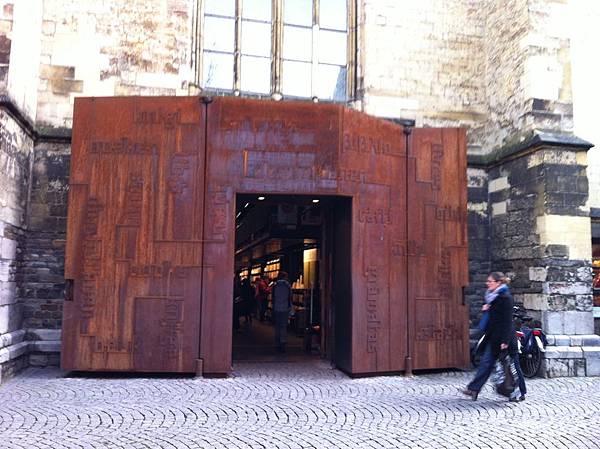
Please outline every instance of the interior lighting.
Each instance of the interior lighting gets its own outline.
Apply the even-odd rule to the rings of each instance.
[[[312,202],[316,204],[317,202],[318,204],[320,200],[318,199],[313,199]]]
[[[247,208],[250,204],[248,201],[246,204],[245,202],[244,208]]]
[[[260,196],[257,198],[260,202],[261,201],[265,200],[265,197],[264,196]]]

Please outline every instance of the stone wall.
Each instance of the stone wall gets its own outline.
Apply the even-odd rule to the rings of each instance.
[[[572,132],[572,105],[569,28],[571,24],[568,19],[570,11],[568,2],[549,0],[487,0],[486,43],[486,86],[489,104],[489,118],[485,125],[484,147],[487,152],[523,141],[534,131]]]
[[[491,225],[491,265],[493,270],[504,271],[513,279],[511,286],[516,302],[522,304],[534,318],[541,322],[542,327],[549,336],[551,346],[547,348],[544,372],[547,376],[566,375],[600,375],[600,367],[596,367],[598,354],[594,346],[600,345],[600,337],[594,335],[591,288],[591,236],[589,210],[586,206],[588,190],[585,145],[579,148],[567,144],[555,145],[540,143],[529,148],[525,147],[522,153],[498,163],[489,170],[489,194]]]
[[[26,225],[26,218],[33,151],[33,140],[4,109],[0,109],[0,273],[0,381],[13,371],[18,369],[27,363],[22,359],[26,357],[27,345],[22,327],[23,319],[23,310],[18,298],[18,276],[17,269],[22,257]]]
[[[19,270],[22,288],[20,294],[24,307],[24,326],[29,332],[35,329],[60,330],[62,319],[62,307],[64,287],[64,265],[66,233],[69,164],[70,160],[70,146],[63,144],[55,144],[43,143],[36,146],[33,168],[29,226],[26,243],[23,248],[22,260]]]
[[[12,1],[8,1],[0,1],[0,92],[6,92],[8,83],[8,74],[12,41],[13,13],[14,9]]]
[[[465,296],[470,308],[470,326],[473,330],[477,325],[480,318],[485,290],[485,281],[491,269],[490,258],[489,212],[488,189],[488,174],[484,167],[469,167],[467,171],[468,193],[468,230],[469,252],[469,284],[465,290]]]
[[[600,30],[597,25],[600,21],[600,2],[595,1],[589,2],[579,0],[572,2],[573,10],[572,25],[572,74],[574,121],[574,130],[576,135],[596,145],[588,153],[589,206],[593,208],[600,208],[600,128],[598,124],[597,106],[600,102],[600,89],[598,89],[598,74],[600,70],[600,60],[596,57],[589,57],[596,54],[600,40]]]
[[[485,16],[482,11],[485,2],[481,0],[430,0],[415,2],[399,2],[395,0],[363,0],[359,16],[359,91],[358,96],[364,111],[377,116],[415,119],[417,126],[465,126],[469,128],[469,146],[472,151],[480,151],[482,138],[479,132],[487,113],[484,73],[485,69],[484,39],[485,31]]]
[[[75,96],[165,95],[188,94],[188,82],[194,77],[190,74],[192,9],[196,3],[188,0],[150,0],[87,2],[72,0],[44,0],[40,78],[37,117],[37,124],[52,127],[72,127],[72,103]]]

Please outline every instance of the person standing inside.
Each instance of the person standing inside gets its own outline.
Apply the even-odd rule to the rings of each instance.
[[[258,317],[260,321],[264,321],[267,308],[268,295],[269,291],[269,287],[267,281],[265,277],[257,277],[255,282],[256,288],[256,299],[258,310]]]
[[[485,304],[482,309],[487,313],[488,318],[486,327],[485,348],[478,370],[474,378],[462,392],[476,400],[481,389],[493,371],[495,363],[498,359],[502,351],[508,351],[515,361],[515,367],[517,371],[520,396],[511,396],[511,400],[525,400],[526,388],[518,358],[516,337],[512,317],[514,302],[507,285],[508,279],[502,272],[491,272],[488,277],[486,283],[487,288]]]
[[[278,279],[272,288],[272,302],[275,330],[275,343],[277,346],[279,352],[285,352],[285,347],[287,340],[287,330],[288,318],[292,305],[292,292],[291,287],[288,281],[288,277],[286,272],[280,271],[278,275]]]

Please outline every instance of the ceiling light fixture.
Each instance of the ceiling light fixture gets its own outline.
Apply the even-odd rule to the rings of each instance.
[[[260,196],[257,198],[260,202],[261,201],[265,200],[265,197],[264,196]]]
[[[313,199],[312,202],[316,204],[317,202],[318,204],[320,200],[318,199]]]

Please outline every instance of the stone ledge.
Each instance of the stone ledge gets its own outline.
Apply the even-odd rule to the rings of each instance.
[[[13,332],[7,333],[0,336],[0,349],[11,346],[15,344],[21,343],[25,338],[25,330],[19,330]]]
[[[487,168],[525,155],[540,148],[561,148],[579,151],[587,151],[594,146],[593,144],[570,134],[534,131],[521,141],[513,144],[509,144],[495,150],[490,153],[484,154],[467,154],[467,162],[469,167],[483,167]]]
[[[561,346],[548,346],[544,355],[545,359],[583,359],[583,351],[581,347]]]
[[[61,349],[61,341],[60,340],[56,341],[35,341],[29,342],[29,352],[55,353],[59,353]]]
[[[600,336],[593,334],[586,335],[547,335],[548,346],[577,346],[596,347],[600,347]]]
[[[26,329],[27,337],[28,341],[61,341],[61,329]]]
[[[29,342],[24,341],[19,343],[0,349],[0,364],[13,360],[27,353],[29,345]]]

